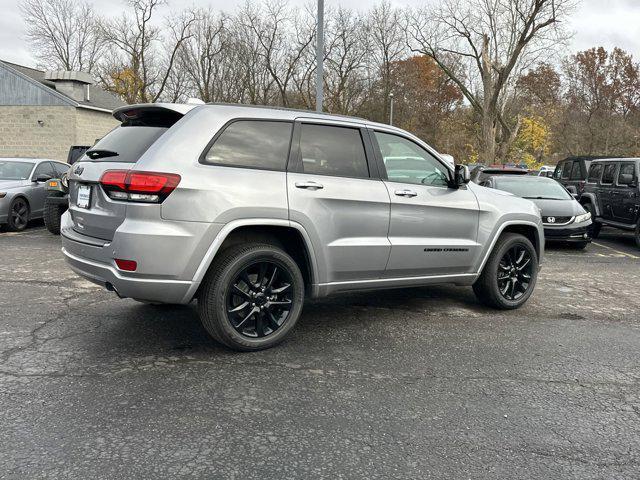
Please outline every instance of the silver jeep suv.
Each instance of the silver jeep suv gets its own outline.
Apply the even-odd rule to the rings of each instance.
[[[218,341],[237,350],[255,350],[269,347],[283,340],[295,325],[301,313],[305,296],[320,297],[343,291],[405,287],[443,283],[472,286],[481,303],[507,310],[521,306],[533,292],[545,243],[539,211],[532,202],[470,183],[467,167],[452,167],[432,148],[401,129],[360,119],[281,109],[231,105],[146,104],[123,107],[113,113],[122,124],[104,137],[75,164],[70,173],[70,206],[62,221],[63,252],[73,271],[123,297],[154,303],[188,303],[197,298],[200,317],[207,331]]]

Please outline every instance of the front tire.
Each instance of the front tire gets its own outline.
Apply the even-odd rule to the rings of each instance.
[[[55,203],[49,200],[52,197],[61,197],[65,194],[57,192],[51,192],[49,196],[45,198],[44,207],[44,212],[43,217],[45,226],[49,232],[55,235],[60,235],[61,217],[66,210],[67,206]]]
[[[7,225],[7,230],[15,232],[25,230],[28,224],[30,217],[30,209],[27,200],[21,197],[17,197],[10,203]]]
[[[530,297],[534,289],[538,272],[538,259],[536,251],[532,244],[525,236],[514,233],[505,233],[498,239],[480,276],[473,286],[474,293],[480,302],[488,306],[499,309],[516,309],[523,305]]]
[[[582,205],[586,212],[590,213],[591,215],[592,224],[588,227],[588,231],[589,235],[592,239],[596,239],[599,235],[602,227],[602,224],[596,221],[595,218],[596,213],[595,209],[591,203],[587,202],[588,203],[582,204]]]
[[[232,247],[222,252],[212,265],[198,294],[198,309],[202,325],[214,339],[232,349],[242,351],[256,351],[272,347],[284,340],[294,327],[301,315],[304,298],[304,282],[300,269],[294,260],[283,250],[270,244],[258,243],[250,243]]]

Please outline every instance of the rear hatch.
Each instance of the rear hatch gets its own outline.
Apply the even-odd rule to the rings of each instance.
[[[120,108],[114,112],[114,117],[121,121],[121,125],[112,130],[82,155],[70,170],[69,181],[69,209],[75,231],[80,234],[107,241],[112,240],[115,232],[125,219],[127,207],[127,201],[115,201],[109,198],[99,183],[101,176],[108,170],[130,170],[147,150],[189,110],[186,105],[155,105],[137,105]]]

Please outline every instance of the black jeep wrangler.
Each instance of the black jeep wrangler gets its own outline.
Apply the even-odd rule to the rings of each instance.
[[[595,160],[591,162],[585,184],[584,190],[580,197],[580,202],[586,210],[592,214],[593,222],[591,236],[596,239],[602,225],[610,226],[634,232],[636,243],[640,249],[640,188],[639,184],[640,158],[635,158]]]

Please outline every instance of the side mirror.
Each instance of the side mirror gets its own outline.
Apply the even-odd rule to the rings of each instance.
[[[50,175],[46,174],[41,174],[39,175],[33,179],[33,181],[39,183],[43,183],[51,179],[52,178]]]
[[[469,183],[470,179],[470,173],[467,165],[457,164],[454,168],[453,178],[451,182],[451,188],[458,188],[463,185]]]

